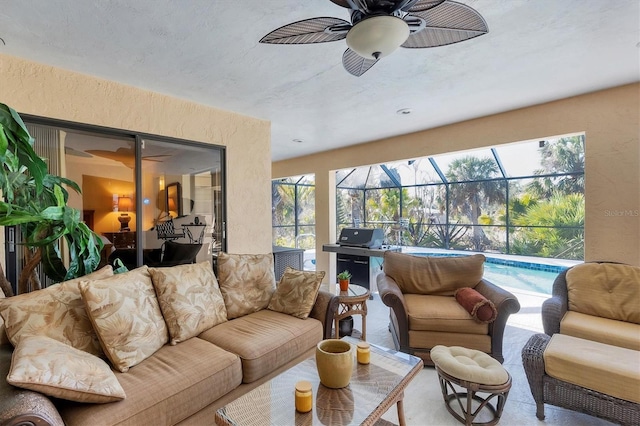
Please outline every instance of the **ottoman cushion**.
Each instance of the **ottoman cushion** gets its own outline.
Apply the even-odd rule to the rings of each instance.
[[[640,367],[638,351],[610,345],[556,333],[552,337],[543,354],[544,360],[545,372],[553,378],[631,402],[640,403]]]
[[[487,385],[500,385],[506,383],[509,379],[509,375],[499,362],[487,354],[479,351],[458,346],[453,346],[449,347],[438,345],[431,349],[430,356],[435,365],[447,374],[460,380]]]

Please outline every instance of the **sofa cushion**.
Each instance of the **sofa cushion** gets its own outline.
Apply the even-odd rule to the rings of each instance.
[[[457,302],[477,321],[487,323],[493,322],[497,316],[497,311],[493,302],[487,299],[481,294],[472,288],[464,287],[455,291],[455,297]]]
[[[147,266],[142,267],[103,280],[85,281],[80,282],[80,288],[87,311],[105,353],[116,369],[123,372],[150,356],[168,341],[167,327],[162,316]]]
[[[250,383],[262,377],[315,347],[323,337],[323,330],[321,322],[312,318],[302,319],[265,309],[224,323],[202,333],[199,337],[240,356],[242,361],[243,377],[243,383]]]
[[[462,333],[488,335],[489,324],[478,322],[468,313],[466,309],[459,304],[454,297],[448,296],[418,295],[414,294],[405,294],[405,302],[409,319],[409,330],[424,331],[432,331],[452,333]]]
[[[7,382],[15,386],[36,391],[58,398],[87,403],[106,403],[125,399],[125,393],[117,379],[106,362],[96,356],[45,336],[28,336],[22,338],[14,350]]]
[[[168,328],[172,346],[197,335],[203,331],[223,322],[227,321],[226,310],[218,284],[210,262],[206,261],[196,264],[192,264],[162,268],[149,268],[149,270],[161,310]]]
[[[583,314],[578,312],[567,311],[562,319],[560,323],[560,333],[566,335],[630,349],[640,351],[640,325],[634,323],[614,320],[590,315]]]
[[[177,424],[191,415],[209,405],[241,384],[242,376],[241,362],[237,356],[198,338],[193,338],[174,346],[166,345],[126,373],[115,373],[128,397],[124,400],[116,403],[95,406],[75,403],[66,403],[59,406],[59,411],[67,426],[84,425],[96,425],[98,419],[104,424],[110,424],[144,426],[169,425]]]
[[[602,263],[586,263],[574,266],[567,271],[566,278],[568,297],[568,306],[569,310],[600,317],[640,324],[640,267],[620,264]]]
[[[295,316],[302,319],[307,318],[312,309],[319,291],[320,285],[325,275],[324,271],[319,272],[311,271],[300,271],[287,266],[269,303],[268,309],[279,312]]]
[[[232,319],[258,311],[267,307],[275,290],[274,260],[272,254],[260,254],[256,255],[220,253],[218,257],[218,275],[220,287],[225,303],[228,319]]]
[[[478,254],[469,256],[451,257],[437,257],[417,256],[389,251],[385,251],[384,256],[384,272],[396,282],[403,293],[407,294],[424,294],[448,296],[453,296],[455,290],[464,287],[474,288],[480,281],[483,275],[483,266],[485,259],[484,255]]]
[[[95,355],[102,355],[102,350],[98,339],[87,315],[78,285],[81,280],[97,280],[113,276],[113,268],[108,265],[86,276],[53,285],[43,289],[0,300],[0,314],[4,318],[7,335],[13,345],[17,346],[22,337],[40,335],[49,337]]]
[[[640,403],[640,366],[638,351],[617,347],[596,342],[556,333],[551,338],[543,354],[546,373],[551,377],[631,402]]]

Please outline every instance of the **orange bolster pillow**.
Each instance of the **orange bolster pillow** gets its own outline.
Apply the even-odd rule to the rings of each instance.
[[[454,295],[458,303],[469,312],[470,315],[477,321],[483,323],[491,323],[497,318],[497,311],[494,304],[473,288],[467,287],[457,289]]]

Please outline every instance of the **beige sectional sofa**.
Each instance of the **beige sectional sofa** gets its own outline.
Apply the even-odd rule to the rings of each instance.
[[[109,266],[88,276],[31,293],[0,300],[0,312],[7,330],[0,329],[0,424],[77,425],[136,425],[211,424],[218,408],[312,354],[318,341],[330,337],[333,317],[338,302],[336,297],[318,289],[325,273],[305,272],[288,269],[276,288],[271,255],[222,255],[220,259],[217,281],[209,263],[161,268],[142,268],[114,276]]]
[[[542,316],[545,333],[532,336],[523,349],[522,356],[525,370],[537,408],[537,417],[544,420],[544,403],[550,404],[582,412],[621,424],[640,424],[640,267],[611,263],[585,263],[573,267],[559,274],[553,285],[553,297],[543,303]]]

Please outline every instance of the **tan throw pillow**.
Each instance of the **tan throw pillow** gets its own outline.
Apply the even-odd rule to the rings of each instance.
[[[106,362],[95,356],[45,336],[25,336],[14,350],[7,381],[11,385],[39,392],[54,397],[73,401],[89,403],[106,403],[125,399],[125,393],[117,379]]]
[[[216,325],[227,321],[227,315],[224,300],[210,262],[206,261],[196,264],[192,264],[163,268],[148,268],[157,294],[158,301],[169,331],[172,345],[191,338]]]
[[[227,318],[231,319],[259,311],[267,307],[275,289],[274,263],[272,254],[260,254],[256,255],[220,253],[218,257],[218,275],[221,293],[222,293],[227,311]]]
[[[322,281],[325,275],[324,271],[317,272],[313,271],[300,271],[288,266],[285,270],[283,275],[274,293],[268,306],[270,310],[287,314],[303,319],[307,318],[313,307]]]
[[[168,342],[167,326],[162,316],[147,266],[141,267],[100,281],[81,281],[80,288],[87,311],[105,353],[115,368],[123,373],[150,356]]]
[[[79,282],[83,280],[99,280],[113,276],[113,268],[109,265],[86,276],[53,285],[41,290],[23,294],[0,300],[0,315],[4,318],[7,336],[13,345],[17,346],[21,338],[29,336],[46,336],[79,349],[101,357],[102,351],[99,341],[94,331],[85,309],[78,286]]]
[[[384,254],[384,261],[383,266],[385,274],[392,278],[398,285],[403,293],[414,294],[423,294],[447,296],[453,296],[455,291],[459,288],[466,287],[474,288],[480,281],[483,275],[485,258],[482,254],[454,257],[437,257],[417,256],[395,252],[387,251]]]
[[[623,264],[607,263],[585,263],[576,265],[569,269],[566,274],[566,279],[568,295],[568,310],[591,315],[616,320],[640,324],[640,267]]]

